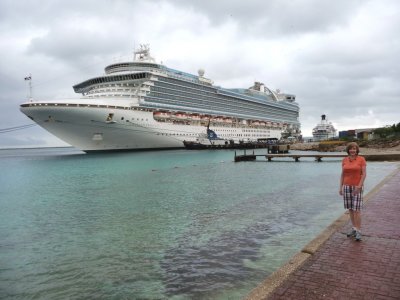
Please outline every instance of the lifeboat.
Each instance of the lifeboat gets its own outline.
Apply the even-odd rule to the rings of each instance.
[[[220,123],[224,122],[224,118],[220,116],[218,116],[214,118],[215,123],[216,122],[220,122]]]
[[[192,114],[191,116],[190,114],[190,119],[194,121],[200,121],[201,120],[200,116],[196,114]]]
[[[258,121],[254,121],[253,120],[252,125],[257,126],[261,125],[260,124],[260,122]]]
[[[224,123],[231,124],[233,123],[233,120],[230,118],[225,118],[223,119]]]
[[[178,120],[184,120],[188,119],[188,115],[186,113],[180,112],[178,112],[174,114],[174,118]]]
[[[153,113],[154,120],[155,119],[166,119],[170,117],[172,115],[168,112],[162,111],[157,111]]]
[[[260,126],[266,126],[266,122],[262,121],[260,122]]]
[[[211,117],[207,115],[203,115],[201,116],[200,117],[201,121],[207,121],[211,119]]]

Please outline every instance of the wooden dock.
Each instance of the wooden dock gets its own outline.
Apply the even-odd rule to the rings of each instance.
[[[237,155],[235,150],[235,155],[234,160],[235,162],[246,161],[256,161],[257,157],[261,157],[265,158],[269,163],[275,158],[292,158],[295,162],[299,162],[301,158],[314,158],[314,161],[321,162],[323,158],[343,158],[347,156],[347,154],[324,154],[320,153],[316,154],[268,154],[270,153],[264,154],[254,154],[254,150],[251,154],[247,154],[245,150],[243,155]],[[400,161],[400,153],[395,153],[393,154],[371,154],[365,155],[359,154],[362,156],[368,161]]]

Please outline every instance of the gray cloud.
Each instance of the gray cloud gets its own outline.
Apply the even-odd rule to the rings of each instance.
[[[106,65],[123,56],[130,59],[135,43],[150,43],[154,57],[171,67],[195,74],[199,68],[204,68],[207,76],[214,80],[215,84],[227,87],[248,87],[256,80],[265,82],[269,87],[296,94],[301,107],[301,121],[304,134],[309,135],[323,113],[340,129],[380,126],[399,122],[400,72],[397,61],[400,54],[400,5],[396,0],[370,1],[352,0],[328,1],[306,0],[284,1],[262,1],[258,0],[240,1],[190,1],[178,0],[94,1],[41,1],[39,6],[35,1],[16,1],[2,0],[0,4],[0,106],[2,113],[0,129],[30,123],[19,111],[19,104],[25,100],[28,92],[27,86],[23,79],[30,72],[33,77],[34,95],[36,99],[75,97],[71,85],[103,73]],[[14,140],[17,145],[25,139],[26,143],[57,143],[51,135],[36,129],[37,140],[32,141],[32,134],[22,131],[0,136],[0,147]]]
[[[328,31],[337,26],[346,26],[364,1],[358,0],[353,0],[349,1],[343,0],[338,1],[298,0],[294,1],[286,0],[275,0],[267,1],[249,0],[245,2],[225,0],[215,1],[211,0],[197,1],[173,0],[172,2],[184,7],[188,7],[197,12],[207,15],[211,22],[216,25],[231,21],[239,23],[239,28],[243,29],[246,33],[263,34],[259,38],[274,37],[281,35],[292,35],[296,34]]]

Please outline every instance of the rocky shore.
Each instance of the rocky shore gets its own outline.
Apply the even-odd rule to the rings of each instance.
[[[390,154],[395,153],[400,154],[400,139],[396,140],[385,140],[365,141],[361,141],[358,143],[360,147],[360,154]],[[334,141],[336,142],[322,142],[300,143],[290,144],[290,150],[312,151],[327,152],[344,152],[346,147],[347,142]]]

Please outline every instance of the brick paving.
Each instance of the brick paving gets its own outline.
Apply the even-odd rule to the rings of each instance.
[[[298,300],[307,299],[400,299],[400,172],[396,173],[368,200],[362,213],[362,223],[363,240],[358,242],[346,237],[346,233],[351,227],[349,222],[337,229],[320,248],[296,270],[288,276],[284,282],[265,298],[261,297],[259,299],[294,299]]]

